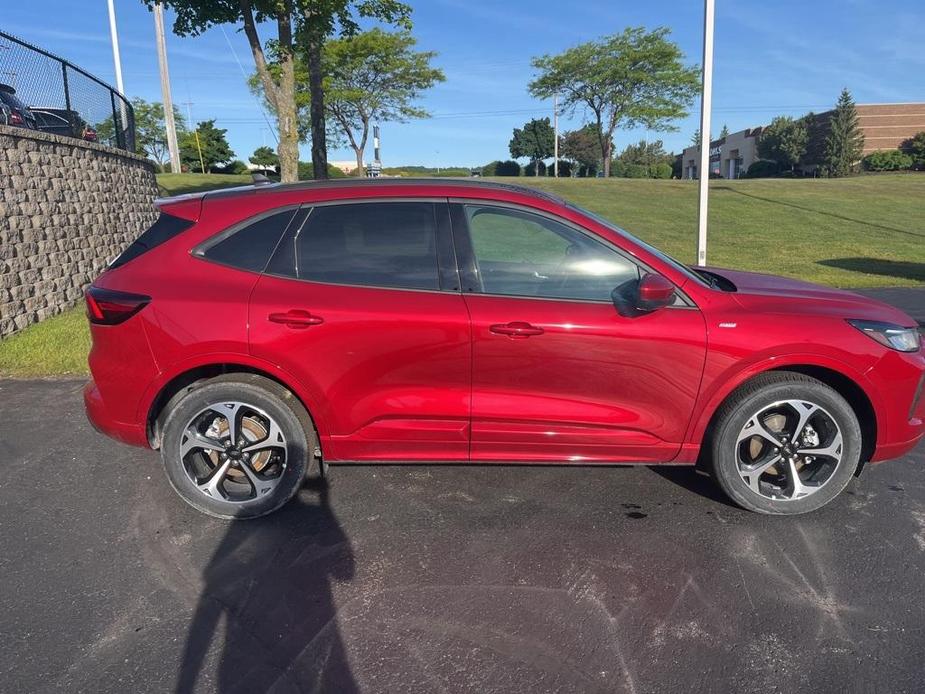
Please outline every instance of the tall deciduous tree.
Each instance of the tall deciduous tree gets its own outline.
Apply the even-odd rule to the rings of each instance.
[[[214,119],[197,123],[196,130],[183,133],[179,140],[180,158],[182,163],[193,169],[203,169],[201,173],[207,173],[215,165],[231,161],[234,157],[234,153],[226,139],[227,129],[216,128]]]
[[[445,80],[443,72],[430,64],[436,53],[415,51],[416,41],[408,31],[389,33],[377,28],[345,38],[329,40],[325,45],[322,58],[326,114],[354,150],[357,162],[357,175],[363,176],[364,153],[372,122],[402,122],[412,119],[429,117],[428,112],[414,104],[422,92]]]
[[[855,105],[849,91],[845,88],[841,93],[835,109],[829,121],[828,135],[826,141],[824,160],[824,169],[829,176],[837,177],[846,176],[855,170],[861,158],[864,144],[864,137],[859,126],[859,121]]]
[[[761,158],[776,162],[781,167],[788,167],[792,170],[803,158],[806,152],[809,135],[806,121],[802,119],[796,120],[788,116],[780,116],[773,119],[770,124],[763,129],[758,139],[757,148],[758,153]]]
[[[161,172],[165,172],[169,157],[163,104],[156,102],[148,102],[140,98],[133,98],[132,103],[135,126],[135,149],[136,153],[147,157],[156,163]],[[111,116],[95,126],[99,139],[104,142],[113,141],[116,137]],[[177,131],[182,134],[186,129],[186,122],[178,108],[174,105],[174,117]]]
[[[605,174],[609,176],[613,133],[618,126],[630,127],[643,126],[651,130],[676,130],[672,122],[687,115],[687,108],[698,91],[700,69],[683,65],[683,55],[678,46],[667,38],[671,32],[666,28],[658,28],[650,32],[641,27],[626,29],[621,33],[576,46],[557,56],[544,55],[531,61],[540,74],[529,85],[530,92],[537,98],[550,98],[557,94],[561,96],[564,113],[571,113],[580,108],[587,108],[594,116]]]
[[[174,33],[181,36],[197,36],[215,24],[235,24],[243,30],[248,40],[265,97],[276,115],[278,124],[281,179],[286,182],[298,180],[298,128],[295,95],[294,49],[297,39],[308,46],[312,102],[312,155],[318,177],[326,177],[327,171],[320,56],[325,39],[338,29],[347,35],[358,31],[356,16],[398,23],[407,26],[411,8],[398,0],[142,0],[150,9],[157,1],[175,11]],[[273,26],[272,36],[265,45],[258,32],[258,25],[265,24]],[[271,71],[267,57],[267,46],[272,49],[279,69]]]
[[[271,148],[267,146],[262,146],[255,149],[254,153],[249,158],[250,163],[259,166],[267,168],[272,168],[279,165],[279,158],[276,152]]]
[[[512,157],[517,158],[525,157],[530,159],[534,167],[536,176],[540,176],[540,161],[554,155],[555,135],[549,117],[539,119],[534,119],[528,122],[521,128],[514,128],[513,136],[509,144],[509,149]]]

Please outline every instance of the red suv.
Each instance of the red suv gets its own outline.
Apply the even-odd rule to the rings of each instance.
[[[925,356],[915,321],[899,310],[848,292],[766,275],[687,267],[597,216],[545,193],[497,183],[382,179],[249,187],[162,200],[159,219],[94,282],[86,296],[93,341],[85,399],[89,418],[100,431],[127,443],[160,449],[169,480],[186,502],[219,517],[254,517],[272,512],[296,493],[311,462],[572,463],[706,464],[733,501],[752,511],[787,515],[816,509],[836,497],[863,463],[897,457],[910,450],[925,433]]]

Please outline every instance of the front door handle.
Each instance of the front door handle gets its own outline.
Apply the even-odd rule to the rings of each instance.
[[[514,338],[526,338],[531,336],[540,335],[544,333],[543,329],[522,321],[515,321],[504,324],[495,324],[490,326],[490,331],[496,334],[505,335]]]
[[[300,309],[292,309],[286,312],[277,312],[269,314],[268,319],[271,322],[281,324],[294,329],[302,329],[323,323],[323,319],[319,316],[313,315],[309,311]]]

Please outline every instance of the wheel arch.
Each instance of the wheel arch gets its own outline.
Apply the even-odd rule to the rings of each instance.
[[[174,374],[158,387],[147,409],[145,420],[146,433],[149,445],[154,449],[159,448],[164,416],[171,401],[203,384],[221,376],[237,374],[259,376],[280,386],[292,394],[305,410],[318,435],[320,447],[322,443],[322,429],[313,408],[294,379],[290,379],[276,370],[237,361],[223,360],[219,361],[190,365]]]
[[[811,377],[827,385],[840,394],[849,404],[857,417],[862,433],[861,454],[858,471],[870,459],[875,450],[879,431],[875,407],[869,392],[855,378],[832,366],[809,363],[791,363],[772,366],[750,372],[738,381],[713,402],[707,413],[701,418],[699,427],[693,433],[700,431],[698,465],[703,464],[705,456],[709,454],[710,443],[722,406],[732,398],[742,388],[759,376],[770,373],[792,372]]]

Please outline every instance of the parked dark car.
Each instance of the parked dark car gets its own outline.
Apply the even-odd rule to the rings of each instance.
[[[36,119],[36,129],[54,134],[81,139],[93,142],[97,141],[97,131],[87,124],[77,111],[68,109],[39,106],[34,106],[30,109]]]
[[[12,126],[36,129],[36,119],[30,108],[19,99],[16,95],[16,90],[11,86],[4,84],[0,84],[0,123]]]

